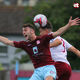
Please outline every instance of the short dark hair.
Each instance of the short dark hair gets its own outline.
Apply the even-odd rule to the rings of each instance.
[[[32,24],[28,23],[24,24],[23,23],[23,28],[29,27],[30,28],[34,30],[35,30]]]
[[[52,31],[53,27],[52,24],[48,21],[46,25],[47,26],[41,27],[39,28],[46,29],[51,29]]]

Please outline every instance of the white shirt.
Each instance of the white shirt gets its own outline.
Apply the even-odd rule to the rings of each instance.
[[[62,42],[63,43],[58,46],[50,48],[52,58],[55,62],[60,61],[60,62],[64,62],[70,65],[69,61],[67,59],[67,50],[73,45],[70,44],[64,39],[59,36],[55,38],[49,41],[52,42],[57,39],[61,40]]]

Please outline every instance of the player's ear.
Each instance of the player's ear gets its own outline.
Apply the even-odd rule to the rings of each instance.
[[[34,33],[35,32],[32,28],[31,31],[31,33]]]

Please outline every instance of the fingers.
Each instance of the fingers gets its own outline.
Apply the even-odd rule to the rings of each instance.
[[[75,25],[80,25],[80,21],[77,21],[76,23],[76,21],[72,24]]]
[[[80,20],[80,18],[78,17],[73,20]]]
[[[80,25],[80,20],[78,16],[77,19],[76,17],[73,21],[72,19],[73,23],[75,23],[76,25]]]
[[[80,23],[80,19],[76,20],[73,21],[78,22]]]
[[[78,17],[74,19],[73,20],[73,21],[77,21],[80,20],[80,18]],[[72,16],[71,16],[69,20],[72,20]]]
[[[78,25],[80,25],[80,21],[75,23]]]
[[[72,20],[72,16],[71,16],[69,20]]]

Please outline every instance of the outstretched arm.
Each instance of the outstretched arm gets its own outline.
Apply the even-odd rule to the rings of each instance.
[[[80,51],[73,46],[69,48],[68,51],[70,51],[74,53],[75,54],[80,57]]]
[[[68,24],[63,27],[59,28],[56,32],[52,33],[53,37],[59,36],[60,35],[70,28],[71,26],[80,25],[80,19],[78,18],[76,18],[72,20],[72,17],[70,17]]]
[[[7,45],[14,46],[14,45],[13,41],[12,41],[5,37],[1,36],[0,37],[0,42],[1,42]]]
[[[64,39],[66,46],[66,50],[73,52],[75,54],[80,57],[80,51],[73,46],[68,42],[65,40]]]

